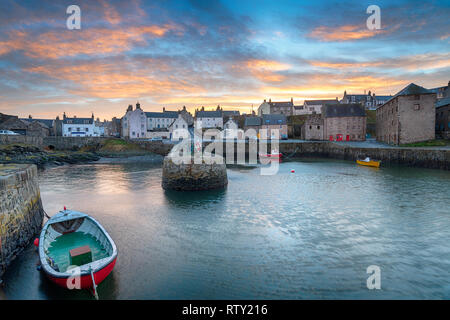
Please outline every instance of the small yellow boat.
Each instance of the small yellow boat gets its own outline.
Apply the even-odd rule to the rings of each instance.
[[[381,161],[377,160],[373,160],[369,158],[365,158],[367,159],[361,160],[357,159],[356,162],[360,165],[374,167],[379,168],[381,163]]]

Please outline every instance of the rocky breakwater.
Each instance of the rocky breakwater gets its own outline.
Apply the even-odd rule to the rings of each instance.
[[[60,165],[67,163],[71,164],[85,162],[96,161],[100,159],[100,156],[91,152],[78,152],[60,151],[44,150],[34,146],[24,145],[16,145],[6,145],[0,146],[0,164],[19,163],[35,164],[39,167],[42,167],[47,164]]]
[[[193,159],[179,163],[181,161],[175,161],[171,153],[163,159],[162,187],[166,190],[187,191],[194,191],[218,189],[222,189],[226,187],[228,182],[226,167],[225,163],[221,157],[219,156],[204,155],[200,163],[194,163]]]
[[[32,240],[39,232],[42,226],[44,214],[41,200],[37,174],[37,168],[35,165],[23,164],[0,164],[0,279],[7,267],[24,248],[28,246]]]

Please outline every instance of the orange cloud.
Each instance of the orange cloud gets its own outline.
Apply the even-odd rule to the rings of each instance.
[[[0,42],[0,55],[17,50],[24,50],[26,55],[35,58],[47,58],[54,59],[75,56],[80,54],[95,55],[111,54],[123,52],[131,49],[134,44],[144,42],[147,36],[154,37],[162,37],[168,32],[174,30],[179,34],[183,32],[175,25],[166,24],[161,26],[155,25],[140,27],[132,27],[121,29],[113,29],[99,28],[76,31],[67,30],[56,32],[48,32],[35,37],[30,34],[23,32],[13,32],[10,36],[10,40]]]
[[[368,30],[365,26],[353,25],[343,25],[345,26],[335,27],[320,26],[311,31],[309,35],[310,37],[318,39],[321,41],[345,41],[354,40],[373,37],[378,34],[387,32],[383,30]]]
[[[280,82],[284,80],[285,76],[276,72],[290,69],[290,65],[282,63],[273,60],[251,59],[240,64],[236,64],[232,66],[232,68],[241,72],[248,72],[254,77],[264,82]]]
[[[104,9],[105,20],[109,22],[110,24],[115,25],[120,23],[122,19],[116,9],[110,5],[110,4],[103,0],[100,2]]]
[[[150,96],[156,96],[166,95],[178,92],[185,94],[202,92],[203,89],[195,85],[182,80],[168,78],[161,76],[155,76],[151,73],[159,74],[161,70],[169,68],[159,61],[148,61],[146,62],[147,68],[137,69],[131,65],[124,65],[118,66],[112,63],[87,63],[73,66],[59,65],[38,66],[25,69],[26,72],[42,74],[57,80],[71,81],[76,89],[70,89],[70,93],[81,96],[111,99]]]

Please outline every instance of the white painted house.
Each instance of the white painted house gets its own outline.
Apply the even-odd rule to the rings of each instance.
[[[223,137],[225,139],[237,139],[238,137],[238,124],[231,118],[224,124]]]
[[[164,107],[162,112],[146,112],[147,122],[147,130],[150,131],[167,131],[169,127],[178,117],[178,112],[176,111],[166,111]]]
[[[176,141],[187,138],[189,137],[188,124],[181,114],[179,114],[178,117],[169,127],[170,136],[171,140]]]
[[[98,132],[95,129],[94,115],[90,118],[78,118],[75,116],[72,118],[67,117],[65,112],[63,116],[62,127],[62,135],[66,137],[87,137],[98,136]]]
[[[213,128],[223,128],[223,118],[222,111],[220,110],[213,111],[209,111],[199,110],[201,111],[196,111],[195,116],[195,126],[196,128],[200,127],[204,129]]]
[[[136,108],[134,111],[132,105],[129,105],[125,115],[122,118],[122,136],[130,139],[145,138],[147,130],[147,119],[146,115],[141,108],[139,103],[136,104]]]

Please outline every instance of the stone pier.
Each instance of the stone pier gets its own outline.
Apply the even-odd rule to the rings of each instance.
[[[218,189],[225,188],[228,183],[226,165],[223,160],[222,163],[208,163],[208,161],[197,164],[192,162],[178,164],[174,162],[170,154],[164,158],[162,178],[162,186],[165,190],[188,191],[194,191]]]
[[[23,164],[10,164],[4,165],[0,164],[0,279],[8,266],[23,249],[26,248],[39,232],[41,230],[44,213],[41,200],[37,174],[37,168],[35,165]]]

